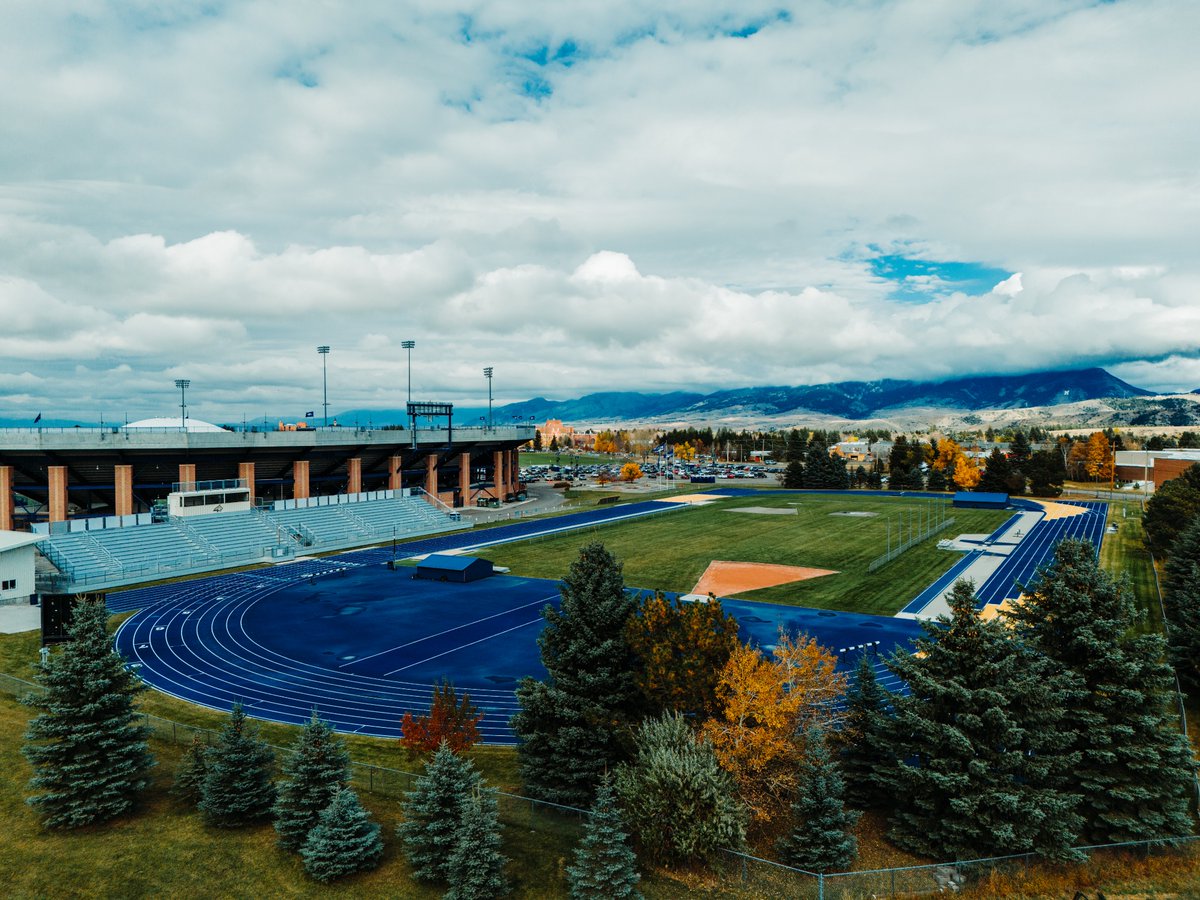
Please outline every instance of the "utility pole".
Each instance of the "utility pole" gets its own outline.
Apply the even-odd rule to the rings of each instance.
[[[324,427],[328,428],[328,412],[327,389],[327,367],[326,360],[331,348],[327,345],[322,345],[316,348],[322,359],[323,375],[323,415]]]

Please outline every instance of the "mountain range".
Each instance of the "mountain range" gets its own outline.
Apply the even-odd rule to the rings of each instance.
[[[805,386],[772,386],[737,388],[707,393],[677,391],[666,393],[603,391],[572,399],[556,400],[541,397],[494,407],[490,416],[498,426],[520,421],[540,423],[553,417],[574,424],[682,422],[743,425],[796,422],[885,420],[898,426],[940,422],[972,427],[988,419],[1018,421],[1030,410],[1029,421],[1116,425],[1190,425],[1200,423],[1200,402],[1175,398],[1159,399],[1151,392],[1132,385],[1099,368],[1008,375],[965,377],[933,382],[897,380],[854,381]],[[404,409],[345,409],[330,418],[344,426],[367,425],[374,427],[407,424]],[[458,427],[477,425],[488,416],[487,408],[455,407],[453,420]],[[277,420],[296,421],[295,413],[257,419],[249,424],[272,428]],[[29,427],[31,421],[0,418],[0,426]],[[42,427],[71,426],[71,422],[47,418]],[[319,426],[321,419],[313,417],[308,423]]]

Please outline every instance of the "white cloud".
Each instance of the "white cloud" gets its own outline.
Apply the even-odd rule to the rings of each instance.
[[[187,4],[44,4],[17,2],[0,37],[0,111],[7,128],[0,150],[0,380],[32,373],[20,394],[86,411],[94,399],[154,405],[153,392],[176,371],[196,372],[197,403],[237,405],[239,399],[311,406],[315,344],[344,347],[331,371],[331,393],[344,405],[395,405],[387,385],[404,377],[398,340],[415,338],[414,390],[478,400],[481,365],[497,366],[496,387],[506,399],[608,388],[693,388],[1106,364],[1167,384],[1192,370],[1200,273],[1189,234],[1200,233],[1200,97],[1177,87],[1200,79],[1191,36],[1200,24],[1200,7],[1187,2],[994,4],[906,0],[848,5],[692,3],[668,12],[629,2],[459,4],[365,2],[341,11],[269,0],[201,9]],[[912,275],[907,284],[925,303],[896,303],[865,261],[874,248],[1015,271],[981,298],[958,295],[940,275]],[[14,386],[0,395],[0,417],[19,394]],[[65,367],[80,359],[90,367],[83,379]]]

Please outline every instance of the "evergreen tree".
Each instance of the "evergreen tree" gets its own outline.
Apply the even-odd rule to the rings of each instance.
[[[805,755],[801,758],[797,798],[792,808],[793,830],[778,842],[778,850],[784,863],[794,867],[822,873],[848,869],[857,854],[857,840],[851,831],[860,814],[846,810],[843,778],[827,747],[825,736],[819,727],[812,726],[805,733]]]
[[[1066,474],[1062,453],[1057,449],[1036,451],[1025,465],[1025,473],[1030,479],[1029,490],[1032,495],[1040,497],[1056,497],[1062,494],[1062,487]]]
[[[642,897],[635,887],[640,879],[636,864],[636,857],[629,845],[620,811],[616,805],[611,780],[606,776],[600,783],[583,836],[575,851],[575,864],[567,868],[571,900],[622,900]]]
[[[1054,559],[1025,600],[1009,614],[1019,635],[1032,647],[1082,680],[1082,692],[1059,727],[1080,759],[1071,772],[1076,791],[1082,795],[1083,837],[1090,843],[1130,841],[1185,834],[1192,830],[1188,807],[1195,771],[1186,739],[1176,728],[1171,713],[1173,678],[1164,660],[1165,643],[1159,634],[1134,635],[1137,613],[1126,582],[1117,582],[1100,568],[1091,543],[1066,539],[1057,546]]]
[[[548,605],[542,613],[547,623],[538,638],[542,661],[550,676],[543,682],[526,677],[516,690],[520,709],[512,719],[512,727],[522,742],[519,748],[520,770],[528,791],[536,797],[570,805],[588,806],[601,775],[628,755],[622,735],[642,711],[634,654],[625,630],[637,607],[636,597],[625,590],[620,563],[599,543],[584,545],[560,586],[562,601],[559,611]]]
[[[641,850],[655,862],[675,863],[705,859],[725,848],[737,849],[744,841],[746,813],[736,799],[736,787],[731,776],[720,768],[711,743],[696,736],[682,717],[673,713],[643,722],[637,732],[637,751],[632,761],[617,768],[615,786],[625,817]]]
[[[503,870],[508,861],[501,852],[501,833],[494,790],[477,790],[462,799],[456,843],[448,861],[449,883],[446,900],[485,900],[503,896],[510,889]]]
[[[192,743],[177,768],[171,792],[193,806],[199,803],[202,795],[203,783],[207,773],[206,755],[208,749],[197,734],[193,739]]]
[[[1016,430],[1013,436],[1010,448],[1010,458],[1013,465],[1018,469],[1022,470],[1031,457],[1031,448],[1028,437],[1020,430]]]
[[[1185,526],[1200,514],[1200,463],[1190,467],[1181,475],[1166,482],[1157,488],[1146,504],[1143,520],[1143,525],[1148,542],[1160,555],[1166,555]]]
[[[948,599],[951,615],[923,625],[926,634],[917,640],[915,653],[897,651],[888,667],[910,687],[910,695],[892,697],[896,715],[888,725],[898,764],[890,770],[890,788],[897,800],[890,816],[891,838],[903,849],[941,859],[959,859],[1032,852],[1052,857],[1068,856],[1082,822],[1074,811],[1079,799],[1064,788],[1067,770],[1076,761],[1060,728],[1077,690],[1077,681],[1018,642],[999,620],[984,621],[976,610],[972,582],[959,580]]]
[[[803,463],[797,459],[793,459],[787,463],[784,475],[782,486],[786,489],[802,489],[805,485],[805,471]]]
[[[132,808],[138,793],[148,785],[148,770],[154,763],[146,742],[148,729],[139,723],[134,698],[143,689],[113,649],[107,632],[107,612],[103,602],[77,602],[69,632],[72,641],[38,667],[37,680],[46,690],[42,696],[31,696],[25,702],[41,713],[29,722],[22,751],[35,770],[29,786],[37,792],[26,801],[38,811],[46,828],[71,828],[108,821]]]
[[[259,821],[270,816],[275,798],[275,789],[271,779],[274,755],[269,746],[258,737],[257,729],[246,718],[242,704],[233,705],[229,719],[223,727],[217,743],[206,754],[207,770],[198,807],[209,823],[222,827],[234,827]]]
[[[461,823],[462,801],[480,786],[481,778],[470,761],[457,756],[443,743],[426,765],[424,775],[418,779],[414,790],[406,794],[404,806],[404,821],[397,827],[397,834],[401,839],[415,879],[430,882],[446,882],[450,877],[449,862],[456,845]]]
[[[841,764],[846,787],[846,799],[853,809],[865,810],[883,807],[890,801],[886,788],[886,774],[896,763],[888,734],[888,692],[879,685],[872,662],[873,654],[862,654],[859,659],[855,678],[846,695],[847,709],[837,741],[842,745]]]
[[[300,850],[306,872],[318,881],[325,882],[377,866],[383,851],[379,825],[372,821],[352,789],[344,788],[336,792],[329,804],[319,815],[317,824],[311,830]]]
[[[1200,689],[1200,513],[1182,532],[1173,545],[1166,567],[1164,603],[1168,624],[1168,637],[1173,662],[1180,680],[1194,696]]]
[[[320,720],[315,711],[293,745],[293,753],[283,761],[283,773],[286,780],[279,785],[274,811],[280,847],[296,852],[301,849],[321,814],[339,792],[348,785],[350,779],[349,756],[344,744],[328,724]]]
[[[1007,493],[1009,489],[1009,482],[1012,475],[1012,467],[1008,459],[1000,449],[996,447],[989,455],[985,470],[974,490],[982,492]]]
[[[949,483],[943,469],[934,468],[930,472],[927,484],[928,491],[944,492],[949,489]]]

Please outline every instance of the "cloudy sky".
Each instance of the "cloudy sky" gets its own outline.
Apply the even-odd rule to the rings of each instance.
[[[912,2],[535,2],[221,0],[4,0],[0,33],[0,418],[169,414],[177,400],[172,379],[190,377],[192,414],[222,422],[320,407],[320,344],[328,344],[330,409],[399,407],[407,384],[403,340],[412,339],[414,394],[474,405],[487,396],[482,366],[494,366],[497,401],[615,389],[698,389],[885,377],[922,378],[1100,365],[1139,385],[1161,390],[1200,388],[1200,55],[1200,3],[919,0]]]

